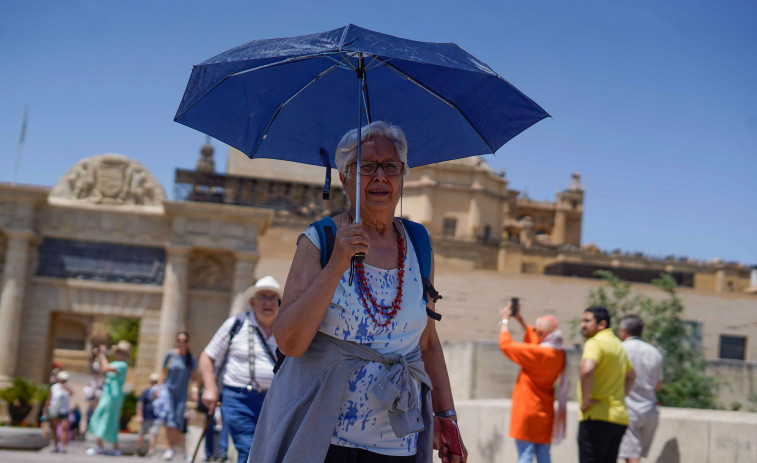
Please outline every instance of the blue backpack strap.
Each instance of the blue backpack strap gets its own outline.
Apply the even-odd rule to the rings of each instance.
[[[429,298],[435,302],[443,297],[435,290],[430,281],[431,267],[431,246],[429,234],[423,225],[406,219],[401,219],[408,233],[408,236],[413,245],[419,263],[424,289],[424,302],[428,304]],[[441,321],[441,315],[427,307],[426,308],[428,316],[438,321]]]
[[[334,247],[336,230],[336,225],[331,217],[325,217],[311,224],[315,229],[317,233],[320,245],[320,256],[321,268],[325,267],[329,260]]]

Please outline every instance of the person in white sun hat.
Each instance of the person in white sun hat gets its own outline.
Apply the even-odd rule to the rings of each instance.
[[[263,401],[273,378],[273,369],[276,362],[276,342],[272,334],[273,322],[278,312],[282,289],[273,276],[265,276],[245,291],[243,298],[249,304],[245,312],[227,319],[216,333],[200,356],[199,368],[203,381],[202,401],[211,415],[220,397],[224,428],[227,426],[239,455],[238,462],[246,462]],[[217,386],[219,378],[222,387]],[[226,459],[222,454],[219,459]]]
[[[70,376],[68,372],[64,371],[59,371],[56,376],[57,382],[51,386],[45,406],[50,424],[53,443],[52,453],[60,452],[65,453],[68,439],[68,434],[69,426],[68,417],[70,410],[70,398],[73,392],[68,383]],[[58,436],[58,431],[59,425],[61,430],[61,437]]]

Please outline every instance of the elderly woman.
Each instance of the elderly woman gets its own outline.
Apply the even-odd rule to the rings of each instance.
[[[85,452],[89,455],[104,454],[117,456],[122,454],[118,448],[118,433],[120,429],[120,418],[124,395],[122,389],[123,384],[125,383],[131,347],[129,342],[122,340],[115,347],[115,359],[112,363],[107,361],[105,345],[95,350],[96,360],[99,365],[99,372],[106,374],[100,398],[90,420],[88,431],[97,438],[97,444]],[[106,452],[104,442],[113,444],[113,449]]]
[[[537,318],[534,326],[527,325],[519,311],[514,316],[512,302],[499,312],[502,317],[499,344],[503,353],[522,368],[513,391],[510,430],[510,436],[516,439],[516,446],[519,456],[518,463],[531,463],[535,457],[538,463],[550,463],[550,446],[552,442],[559,443],[565,435],[565,420],[567,389],[565,370],[565,354],[562,348],[562,333],[558,328],[557,320],[551,314]],[[524,330],[524,343],[513,342],[509,330],[509,321],[512,317],[516,319]],[[553,408],[555,396],[554,384],[562,372],[562,377],[559,391],[558,412],[556,417]]]
[[[361,164],[356,163],[357,129],[345,134],[336,150],[336,164],[351,208],[332,219],[336,229],[333,250],[326,265],[321,265],[321,241],[313,225],[300,236],[284,291],[281,308],[274,324],[274,335],[281,351],[288,356],[277,374],[263,408],[250,455],[250,462],[314,461],[335,462],[379,462],[432,461],[432,412],[456,419],[447,370],[433,320],[427,314],[419,262],[405,223],[394,215],[407,169],[407,143],[401,128],[376,121],[361,129]],[[442,461],[464,462],[466,458],[451,455],[445,445],[439,445]],[[360,193],[361,223],[354,223],[356,197]],[[365,261],[351,263],[355,253],[365,253]],[[356,171],[361,170],[361,191],[356,191]]]

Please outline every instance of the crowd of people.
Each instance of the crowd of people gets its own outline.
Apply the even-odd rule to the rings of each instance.
[[[641,340],[643,321],[637,314],[627,314],[620,320],[619,337],[612,332],[610,314],[605,307],[593,306],[585,309],[580,322],[581,333],[586,339],[580,361],[577,394],[579,409],[578,447],[580,463],[615,463],[619,457],[629,463],[639,463],[648,453],[659,420],[658,403],[656,393],[662,386],[662,355],[654,346]],[[513,391],[510,427],[510,437],[515,438],[519,463],[550,463],[550,444],[559,444],[565,436],[565,427],[567,384],[565,351],[562,346],[563,336],[554,317],[547,315],[537,318],[534,326],[527,325],[519,311],[515,313],[512,303],[501,311],[502,318],[499,345],[504,354],[522,368]],[[519,322],[525,333],[523,343],[513,342],[508,325],[513,318]],[[555,387],[558,375],[561,379],[558,389],[558,410],[554,411]]]
[[[189,348],[189,332],[177,333],[175,347],[164,354],[161,372],[150,375],[150,385],[140,393],[137,409],[139,449],[147,445],[147,455],[155,455],[159,426],[165,426],[167,446],[162,459],[191,458],[190,452],[184,452],[189,399],[205,414],[205,461],[227,461],[229,437],[238,453],[238,462],[272,463],[309,461],[370,463],[431,462],[435,449],[441,462],[467,462],[467,452],[460,436],[448,373],[435,325],[440,318],[435,303],[440,296],[433,287],[433,241],[423,226],[395,216],[407,170],[407,143],[401,128],[380,121],[346,133],[336,150],[336,163],[348,207],[342,213],[317,221],[301,233],[284,289],[271,275],[260,279],[244,293],[247,309],[226,319],[196,360]],[[630,463],[639,462],[649,449],[658,418],[655,392],[663,381],[660,352],[640,339],[643,323],[638,316],[625,316],[620,323],[620,340],[611,330],[609,312],[600,306],[585,309],[580,325],[586,341],[581,358],[577,394],[580,407],[578,438],[580,463],[615,462],[619,455]],[[499,345],[504,355],[522,368],[511,397],[510,436],[514,439],[519,462],[549,463],[551,446],[566,438],[567,358],[557,320],[549,314],[537,318],[533,326],[526,323],[520,306],[511,303],[501,310]],[[108,362],[104,349],[96,350],[96,365],[105,382],[84,392],[94,410],[88,412],[88,430],[98,441],[87,453],[118,455],[118,430],[130,345],[121,341],[114,350],[115,360]],[[46,408],[52,425],[67,427],[69,387],[67,374],[59,371]],[[523,343],[512,340],[510,322],[517,321],[524,333]],[[65,451],[66,434],[54,439],[56,451]],[[355,158],[360,145],[361,163]],[[363,184],[357,189],[358,172]]]

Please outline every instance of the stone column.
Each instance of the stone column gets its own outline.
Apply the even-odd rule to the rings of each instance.
[[[234,278],[231,291],[232,301],[230,312],[230,316],[246,311],[248,302],[243,300],[243,294],[248,287],[254,284],[256,280],[255,275],[255,270],[259,255],[257,252],[236,252],[235,257],[236,261],[234,273]]]
[[[188,271],[189,253],[192,247],[177,245],[168,245],[166,248],[167,258],[165,274],[163,285],[163,293],[160,316],[160,328],[158,337],[156,361],[156,367],[159,371],[162,367],[161,363],[166,351],[173,347],[176,334],[186,326],[188,278]]]
[[[555,219],[553,231],[552,236],[552,244],[556,245],[560,245],[565,244],[566,240],[566,225],[567,213],[559,204],[555,212]]]
[[[481,222],[480,193],[477,191],[473,191],[469,202],[468,219],[468,227],[467,234],[469,238],[475,241],[479,238],[478,234],[481,229],[483,229]]]
[[[715,291],[718,292],[723,292],[725,288],[725,271],[722,269],[718,269],[715,274],[716,281],[715,284]]]
[[[35,234],[29,230],[20,230],[6,229],[7,245],[2,281],[0,288],[0,386],[7,385],[15,375],[22,308],[28,270],[27,266],[30,242]]]

